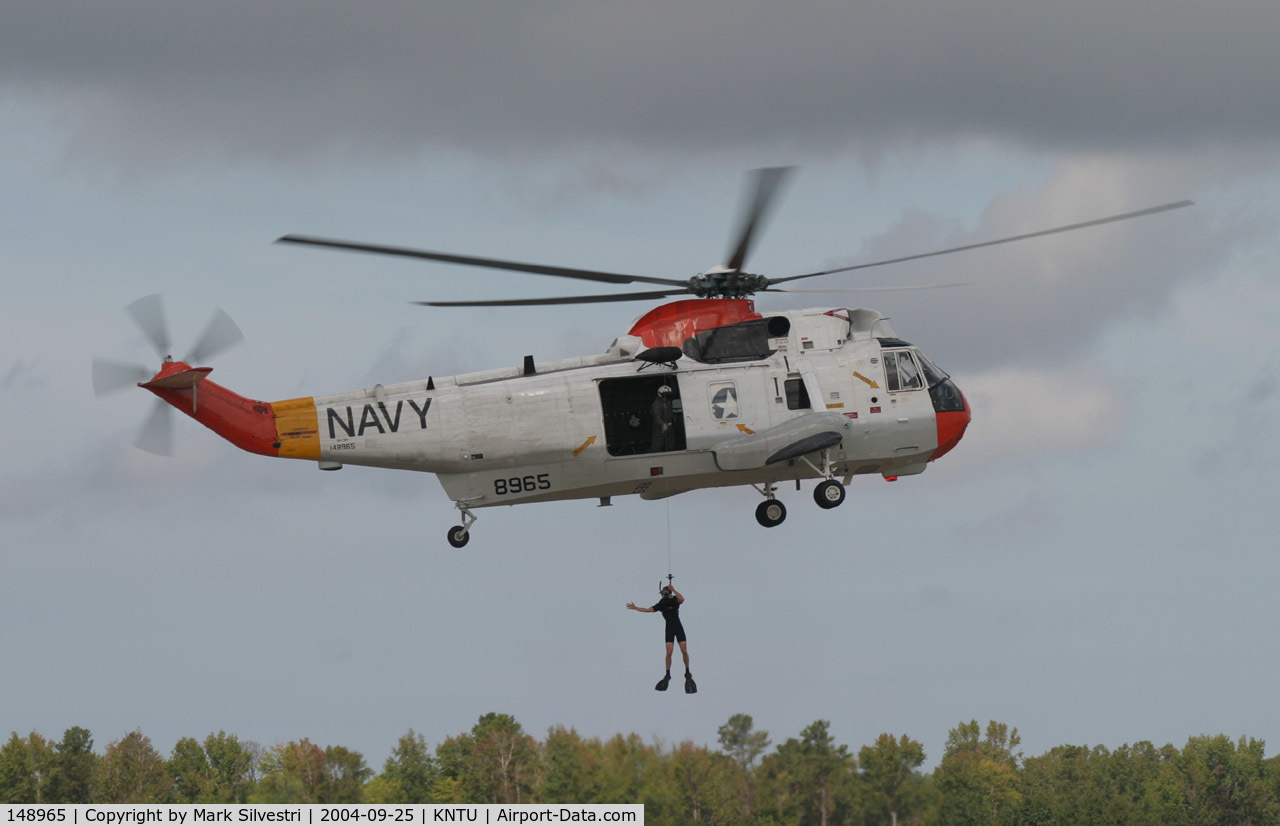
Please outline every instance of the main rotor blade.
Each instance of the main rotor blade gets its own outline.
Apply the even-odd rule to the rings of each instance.
[[[478,307],[555,305],[618,302],[647,299],[656,299],[679,295],[690,294],[690,290],[683,290],[643,292],[585,296],[573,296],[527,299],[513,299],[477,301],[433,302],[424,301],[410,302],[421,306],[444,307]]]
[[[794,167],[775,167],[755,170],[753,175],[754,192],[743,213],[737,236],[738,240],[725,265],[731,271],[741,271],[749,254],[754,235],[766,215],[777,191]]]
[[[170,341],[160,294],[152,294],[138,299],[126,306],[125,310],[133,319],[137,325],[150,341],[157,354],[162,358],[170,354]]]
[[[94,394],[101,397],[135,386],[140,382],[145,381],[153,376],[153,371],[141,364],[122,362],[108,359],[94,358],[92,371]]]
[[[880,286],[865,286],[841,288],[766,288],[761,292],[790,293],[847,293],[870,292],[882,292],[939,289],[968,286],[968,282],[953,282],[949,283],[924,285]]]
[[[1194,201],[1184,200],[1141,210],[1103,218],[1005,238],[955,247],[932,252],[831,269],[799,275],[769,279],[770,285],[806,278],[880,266],[970,250],[1087,228],[1164,212],[1192,205]]]
[[[290,243],[429,260],[463,265],[619,284],[638,282],[685,287],[686,281],[654,277],[619,274],[554,266],[450,254],[402,247],[361,243],[290,234],[277,239],[277,243]]]
[[[243,341],[244,336],[233,320],[222,309],[217,308],[198,340],[184,360],[193,365],[197,365],[210,359],[217,354]]]
[[[156,399],[151,412],[135,440],[134,444],[139,448],[157,455],[168,456],[173,456],[173,439],[172,408],[162,400]]]

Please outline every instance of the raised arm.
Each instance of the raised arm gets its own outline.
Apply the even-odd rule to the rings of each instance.
[[[634,602],[630,602],[626,604],[626,608],[636,611],[647,613],[653,613],[654,609],[651,607],[643,607],[637,606]]]

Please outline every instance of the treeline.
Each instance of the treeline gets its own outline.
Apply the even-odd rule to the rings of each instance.
[[[984,729],[974,720],[951,729],[940,760],[933,772],[921,772],[926,755],[919,741],[886,733],[854,752],[835,741],[822,719],[773,748],[767,732],[755,729],[750,715],[733,715],[718,731],[718,746],[649,744],[633,733],[600,740],[557,725],[538,741],[510,715],[489,713],[470,730],[431,747],[412,729],[400,739],[378,773],[358,753],[341,746],[320,747],[306,739],[265,748],[224,732],[180,740],[166,760],[139,730],[111,743],[98,755],[90,731],[73,726],[57,741],[14,733],[0,751],[0,803],[645,803],[646,821],[657,824],[790,825],[1028,824],[1280,824],[1280,757],[1265,758],[1263,741],[1222,735],[1192,737],[1181,749],[1142,742],[1110,750],[1102,746],[1058,746],[1039,756],[1023,757],[1017,730],[992,720]]]

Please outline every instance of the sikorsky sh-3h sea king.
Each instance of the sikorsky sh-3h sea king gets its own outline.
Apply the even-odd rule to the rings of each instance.
[[[836,307],[760,311],[750,297],[756,293],[805,292],[780,286],[789,282],[1090,227],[1187,206],[1185,201],[978,244],[778,278],[744,271],[752,243],[788,169],[757,170],[727,262],[685,280],[573,269],[295,235],[284,236],[282,242],[609,283],[655,285],[654,290],[589,296],[419,303],[439,307],[520,306],[623,301],[693,296],[656,307],[642,316],[602,354],[542,362],[525,355],[522,364],[480,372],[369,387],[335,394],[267,402],[245,398],[207,379],[212,368],[196,365],[242,337],[232,321],[219,311],[187,359],[173,361],[158,296],[142,298],[127,308],[164,360],[160,370],[98,359],[94,365],[94,389],[100,394],[137,384],[247,452],[310,461],[329,471],[347,464],[435,473],[463,519],[446,533],[455,548],[467,544],[477,509],[499,505],[591,498],[608,505],[613,496],[635,494],[650,501],[701,488],[750,485],[762,495],[755,517],[765,528],[781,524],[788,512],[776,495],[780,483],[816,479],[813,496],[819,508],[839,507],[854,476],[877,475],[890,480],[919,473],[958,444],[971,420],[970,406],[958,386],[918,348],[900,338],[877,310]],[[166,453],[171,437],[166,404],[158,404],[137,443],[148,450]]]

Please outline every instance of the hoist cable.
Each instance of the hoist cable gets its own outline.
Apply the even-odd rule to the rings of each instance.
[[[668,578],[669,584],[673,576],[672,565],[671,531],[670,508],[670,497],[666,501],[666,517],[668,561]]]

